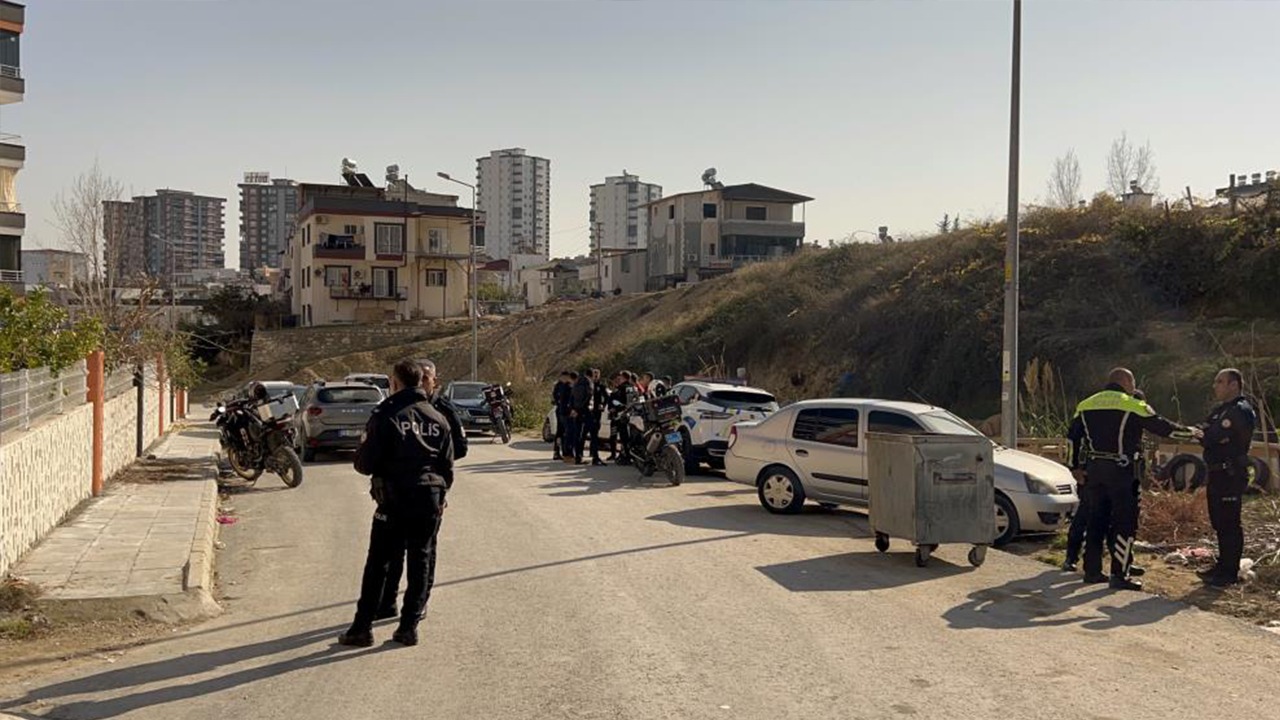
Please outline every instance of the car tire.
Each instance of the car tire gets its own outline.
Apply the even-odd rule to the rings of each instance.
[[[1020,520],[1016,509],[1011,500],[1002,494],[997,493],[995,498],[996,534],[993,545],[998,547],[1006,544],[1020,533]],[[1000,528],[1003,523],[1004,529]]]
[[[1185,453],[1174,456],[1164,467],[1163,474],[1168,477],[1169,487],[1178,492],[1190,492],[1203,485],[1207,474],[1207,468],[1203,460],[1195,455]]]
[[[1250,455],[1248,459],[1250,464],[1249,473],[1249,482],[1248,491],[1251,493],[1259,493],[1268,491],[1270,487],[1271,477],[1271,471],[1270,467],[1264,459]]]
[[[776,465],[765,469],[761,474],[757,482],[758,498],[761,504],[768,512],[776,514],[796,514],[802,511],[805,500],[805,492],[801,483],[795,474],[785,467]]]

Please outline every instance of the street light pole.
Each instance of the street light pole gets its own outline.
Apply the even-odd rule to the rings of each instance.
[[[472,211],[470,227],[469,254],[470,262],[469,281],[470,309],[472,325],[472,346],[470,379],[475,382],[478,378],[478,311],[476,287],[476,230],[478,219],[476,204],[476,195],[477,189],[475,185],[452,178],[448,173],[438,171],[437,176],[443,179],[470,188],[472,197]]]
[[[1002,390],[1001,435],[1003,443],[1010,448],[1017,448],[1018,420],[1018,387],[1016,377],[1018,366],[1019,238],[1018,212],[1019,206],[1020,59],[1021,49],[1021,0],[1013,0],[1013,28],[1008,183],[1007,242],[1004,282],[1005,286],[1002,366]]]

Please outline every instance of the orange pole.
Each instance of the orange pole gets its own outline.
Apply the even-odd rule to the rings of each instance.
[[[87,360],[88,371],[87,384],[87,401],[93,404],[92,461],[91,492],[95,496],[102,495],[104,480],[104,461],[105,443],[104,439],[105,411],[105,371],[103,351],[99,350],[91,353]]]
[[[163,356],[157,356],[158,404],[159,429],[158,433],[161,437],[165,431],[165,417],[167,405],[165,401],[165,365]]]

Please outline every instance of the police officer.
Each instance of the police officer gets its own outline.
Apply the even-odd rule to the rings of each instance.
[[[422,386],[423,366],[414,360],[403,360],[393,368],[391,397],[373,411],[354,461],[356,472],[372,476],[371,494],[376,504],[359,600],[351,627],[337,638],[340,644],[367,648],[373,644],[372,627],[392,559],[404,550],[408,553],[408,582],[398,628],[391,639],[406,646],[418,644],[417,626],[423,616],[429,593],[427,579],[436,555],[436,540],[446,502],[445,495],[453,480],[453,456],[452,439],[447,420],[432,405]]]
[[[418,361],[423,369],[421,388],[427,393],[433,407],[447,420],[453,445],[455,462],[464,458],[468,450],[466,434],[452,402],[441,393],[436,373],[436,366],[431,359],[422,359]],[[375,619],[380,620],[397,617],[396,600],[403,571],[405,552],[396,555],[389,566],[381,601]],[[434,557],[427,576],[427,593],[429,594],[434,582]]]
[[[1108,582],[1108,577],[1102,574],[1102,548],[1105,541],[1110,547],[1111,562],[1109,583],[1113,589],[1138,590],[1142,584],[1130,577],[1137,523],[1137,506],[1133,487],[1136,462],[1141,453],[1141,439],[1143,430],[1166,437],[1181,432],[1190,436],[1190,430],[1167,420],[1155,413],[1148,404],[1132,396],[1136,384],[1132,372],[1124,368],[1115,368],[1110,372],[1107,387],[1079,403],[1068,434],[1071,471],[1083,488],[1082,502],[1088,511],[1084,557],[1084,583]]]
[[[600,456],[601,439],[600,432],[605,411],[608,404],[610,393],[609,389],[603,381],[601,369],[593,368],[590,374],[593,388],[588,421],[588,431],[589,449],[592,466],[601,466],[605,464]]]
[[[635,377],[629,370],[624,370],[619,373],[619,381],[610,398],[610,410],[611,430],[616,448],[616,463],[620,465],[630,464],[629,448],[630,438],[630,407],[639,394],[634,385]]]
[[[573,455],[565,454],[563,459],[567,463],[584,464],[583,456],[588,433],[592,398],[594,394],[594,386],[591,380],[591,370],[585,367],[581,374],[572,374],[573,382],[570,391],[570,403],[568,415],[568,427],[565,440]]]
[[[1237,583],[1244,542],[1241,520],[1242,499],[1248,484],[1249,451],[1256,422],[1256,413],[1252,402],[1243,394],[1241,373],[1238,369],[1229,368],[1218,371],[1213,386],[1216,400],[1220,403],[1198,428],[1202,431],[1203,458],[1208,468],[1207,498],[1210,521],[1218,537],[1219,554],[1216,566],[1200,575],[1210,587],[1223,588]]]
[[[571,403],[570,394],[574,377],[572,371],[566,370],[560,374],[558,382],[553,388],[552,399],[556,420],[556,427],[553,443],[553,460],[561,460],[564,455],[569,454],[565,452],[565,437],[568,429],[569,413]]]

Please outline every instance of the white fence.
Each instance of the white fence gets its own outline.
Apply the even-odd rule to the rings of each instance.
[[[81,361],[57,373],[45,369],[27,370],[0,375],[0,433],[30,430],[33,424],[45,417],[64,414],[86,403],[87,375],[85,363]]]

